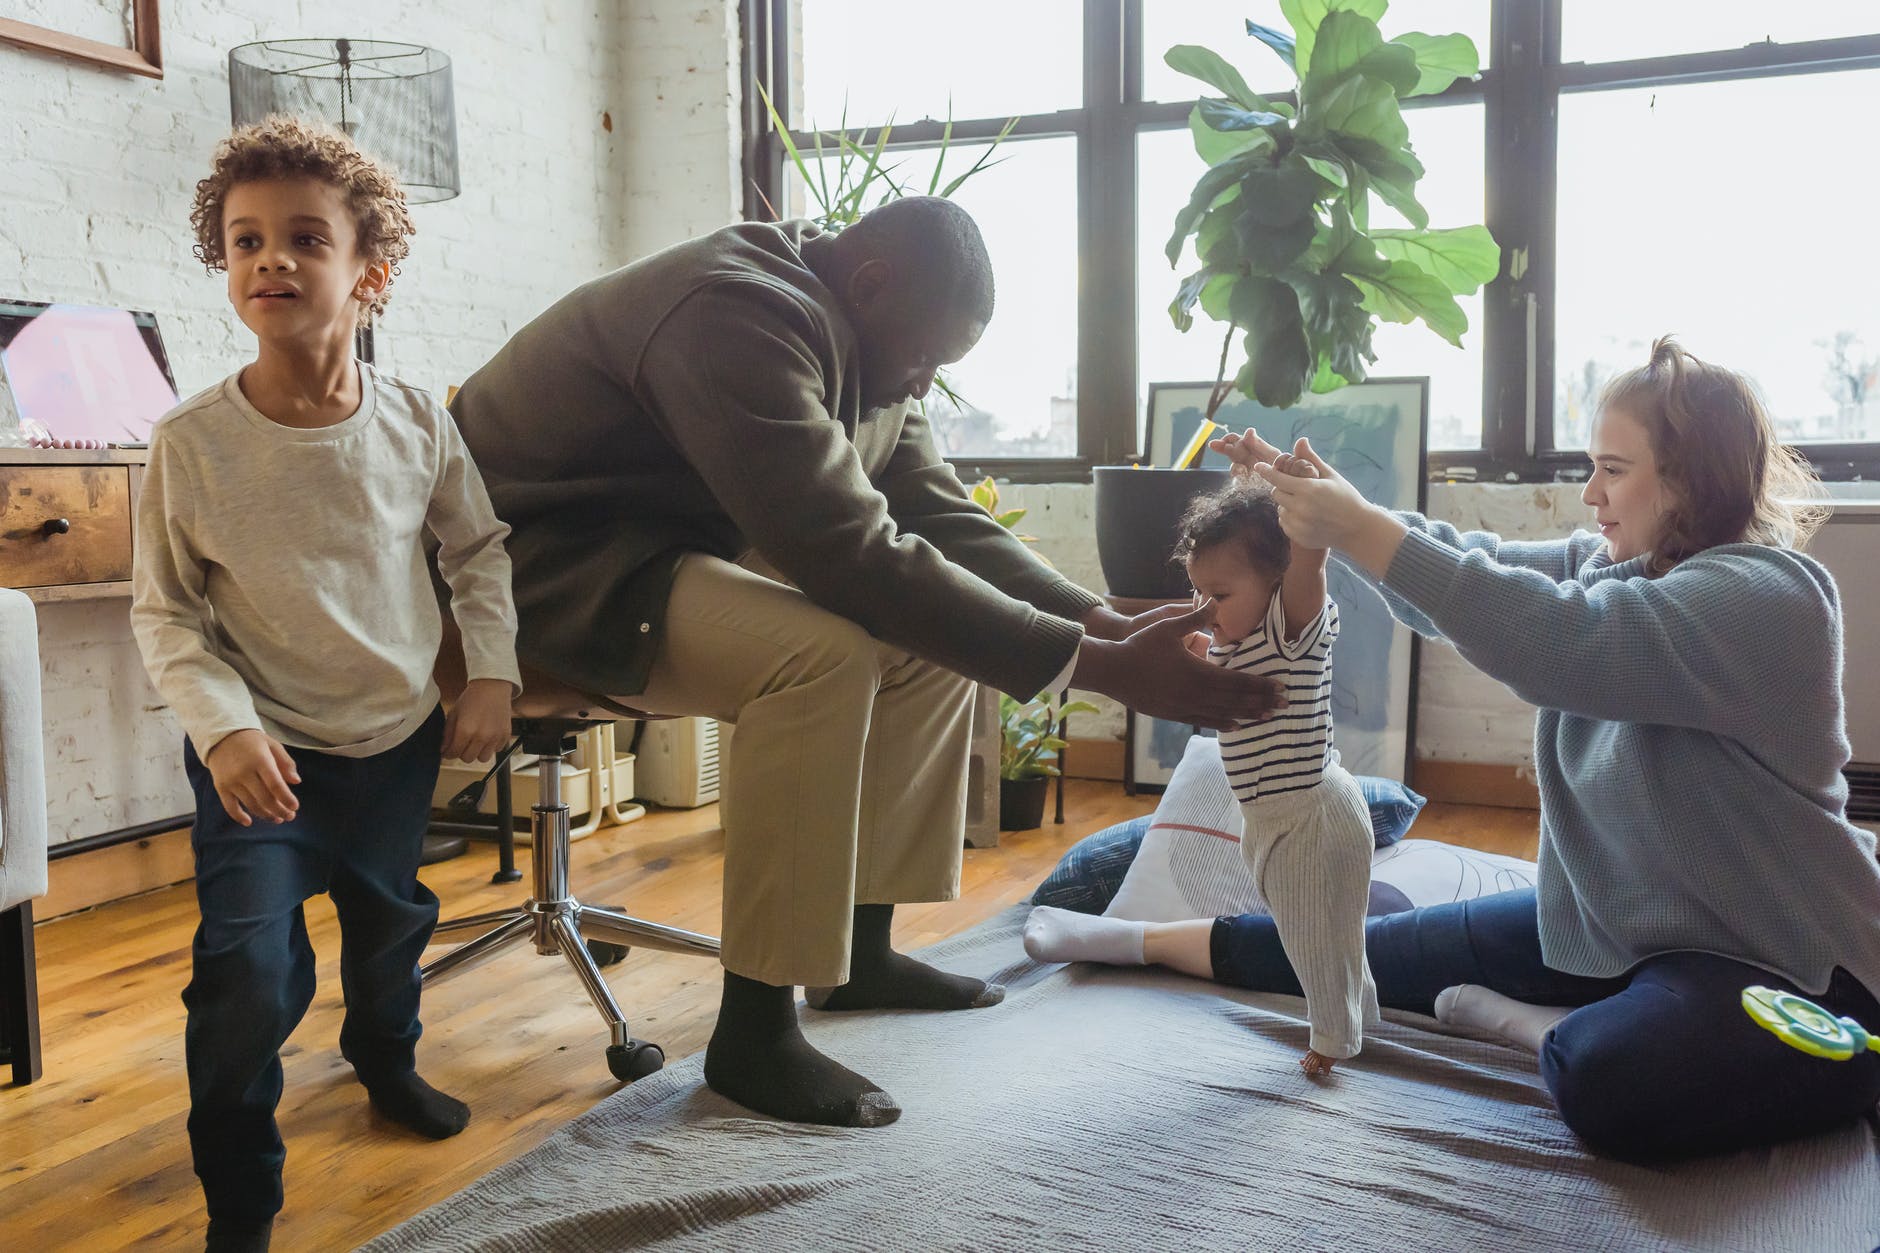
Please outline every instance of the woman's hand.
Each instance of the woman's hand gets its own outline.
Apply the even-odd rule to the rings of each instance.
[[[1310,549],[1344,548],[1377,510],[1319,456],[1306,439],[1300,438],[1291,454],[1279,453],[1273,460],[1254,463],[1253,472],[1272,487],[1274,499],[1279,508],[1282,528],[1296,545]],[[1288,467],[1297,460],[1315,472],[1312,478],[1289,471]]]
[[[1232,459],[1236,475],[1261,478],[1272,486],[1282,526],[1290,539],[1302,548],[1334,548],[1376,578],[1384,578],[1408,529],[1386,510],[1370,504],[1311,448],[1309,441],[1300,438],[1290,454],[1262,439],[1250,428],[1239,436],[1228,435],[1211,442],[1211,447]]]
[[[1208,447],[1227,456],[1233,464],[1232,469],[1236,477],[1247,479],[1256,477],[1254,466],[1261,464],[1273,464],[1287,453],[1261,438],[1253,428],[1248,428],[1240,436],[1229,432],[1211,441]]]

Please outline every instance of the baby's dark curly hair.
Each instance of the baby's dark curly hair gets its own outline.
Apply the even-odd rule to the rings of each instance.
[[[1236,481],[1217,491],[1193,500],[1179,523],[1179,539],[1171,560],[1184,563],[1196,553],[1225,543],[1238,543],[1247,559],[1259,570],[1275,579],[1284,573],[1290,562],[1290,542],[1279,524],[1278,510],[1270,489],[1263,483]]]
[[[198,183],[191,221],[196,237],[194,252],[212,274],[227,269],[227,257],[223,237],[224,212],[229,190],[240,183],[306,177],[329,183],[342,193],[355,218],[360,255],[371,261],[386,263],[393,275],[410,250],[409,237],[416,233],[404,193],[390,169],[361,152],[343,132],[318,123],[277,115],[235,131],[217,146],[210,175]],[[389,295],[390,281],[361,319],[383,312]]]

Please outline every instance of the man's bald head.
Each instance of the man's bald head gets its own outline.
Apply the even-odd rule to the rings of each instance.
[[[994,303],[994,280],[989,256],[979,227],[969,213],[951,200],[935,196],[914,196],[891,201],[865,214],[841,233],[838,242],[852,267],[872,258],[886,261],[911,294],[933,313],[974,315],[981,324],[990,320]]]
[[[828,245],[831,264],[822,276],[840,298],[859,339],[864,407],[875,408],[925,396],[938,369],[963,357],[979,339],[993,311],[994,289],[990,260],[977,224],[965,210],[943,197],[907,197],[877,207],[833,237]]]

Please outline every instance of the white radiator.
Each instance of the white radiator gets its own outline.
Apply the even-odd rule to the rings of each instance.
[[[635,783],[637,797],[668,807],[696,808],[719,800],[721,749],[732,729],[709,718],[686,717],[646,722],[639,747]]]
[[[1808,545],[1807,552],[1825,565],[1835,579],[1841,598],[1845,628],[1844,683],[1848,732],[1853,756],[1846,772],[1850,783],[1849,817],[1867,827],[1880,826],[1880,502],[1869,485],[1867,499],[1833,499],[1831,519]],[[1837,492],[1866,485],[1834,485]]]

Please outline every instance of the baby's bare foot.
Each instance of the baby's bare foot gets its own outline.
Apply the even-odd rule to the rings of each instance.
[[[1318,1078],[1329,1075],[1335,1065],[1335,1059],[1329,1058],[1310,1049],[1299,1063],[1303,1072],[1310,1077]]]

